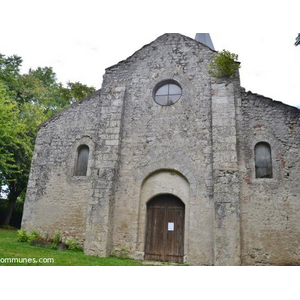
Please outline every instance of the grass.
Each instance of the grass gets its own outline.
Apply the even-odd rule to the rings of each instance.
[[[82,251],[72,251],[68,250],[62,251],[36,246],[32,246],[27,243],[17,242],[17,229],[0,228],[0,266],[142,266],[144,263],[127,258],[121,258],[113,257],[103,258],[85,255]]]

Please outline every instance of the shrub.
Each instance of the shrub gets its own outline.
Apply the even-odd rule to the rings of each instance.
[[[27,241],[30,243],[34,241],[35,240],[40,239],[40,235],[38,231],[34,230],[32,233],[28,234],[27,235]]]
[[[17,231],[17,241],[20,242],[28,242],[28,235],[26,230],[25,229],[21,229]]]
[[[68,250],[82,250],[77,241],[75,238],[70,238],[66,240],[66,244],[68,248]]]
[[[223,50],[214,56],[213,61],[210,65],[209,63],[208,69],[211,75],[215,77],[221,78],[222,77],[235,77],[239,68],[240,68],[240,63],[237,62],[238,58],[238,55],[230,52],[226,50]]]
[[[22,229],[17,231],[17,241],[22,242],[28,242],[30,243],[35,240],[40,238],[40,235],[38,231],[34,230],[33,232],[29,233],[24,229]]]

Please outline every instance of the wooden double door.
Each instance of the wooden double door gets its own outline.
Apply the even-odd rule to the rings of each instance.
[[[185,206],[183,202],[176,196],[168,194],[160,195],[152,199],[147,205],[147,224],[146,235],[145,260],[166,261],[178,263],[182,263],[184,254],[184,230]]]

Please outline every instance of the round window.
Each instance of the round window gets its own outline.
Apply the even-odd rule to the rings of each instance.
[[[156,87],[154,95],[155,102],[163,106],[168,106],[173,104],[177,102],[181,97],[182,93],[182,89],[178,83],[172,80],[173,81],[168,81],[161,83]]]

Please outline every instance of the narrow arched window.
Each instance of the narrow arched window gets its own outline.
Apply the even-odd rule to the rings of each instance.
[[[264,142],[262,142],[255,145],[255,166],[256,178],[273,178],[272,163],[271,148],[269,144]]]
[[[87,171],[89,154],[89,147],[86,145],[82,145],[78,147],[77,152],[77,157],[76,162],[74,175],[77,176],[85,176],[87,175]]]

